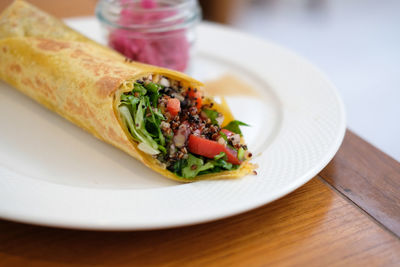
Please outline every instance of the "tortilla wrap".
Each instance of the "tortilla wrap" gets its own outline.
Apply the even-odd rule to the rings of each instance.
[[[148,76],[150,74],[160,74],[172,79],[179,80],[185,86],[202,90],[202,83],[182,73],[166,69],[134,62],[127,62],[123,56],[101,45],[94,42],[63,24],[62,22],[25,2],[17,0],[0,15],[0,78],[31,98],[92,134],[96,137],[124,151],[150,168],[168,178],[182,182],[190,182],[203,179],[219,179],[240,177],[252,172],[254,166],[247,162],[242,163],[241,167],[237,170],[197,176],[193,179],[182,178],[167,170],[154,158],[138,149],[137,144],[131,137],[127,129],[122,123],[118,109],[119,100],[115,98],[121,94],[119,87],[124,81]],[[223,113],[226,118],[233,118],[226,105],[217,105],[216,109]]]

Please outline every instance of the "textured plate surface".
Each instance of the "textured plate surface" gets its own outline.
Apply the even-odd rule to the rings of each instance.
[[[0,82],[0,218],[37,224],[71,228],[120,230],[125,229],[154,229],[181,226],[215,220],[250,210],[279,198],[301,186],[318,173],[332,158],[341,144],[345,130],[345,116],[342,102],[335,88],[318,70],[305,60],[278,46],[223,27],[209,24],[201,24],[198,33],[198,50],[189,73],[200,80],[210,80],[226,73],[233,74],[253,87],[256,94],[245,96],[228,96],[228,101],[236,118],[253,126],[243,129],[249,148],[255,155],[254,162],[259,164],[258,176],[250,176],[235,180],[198,182],[190,184],[180,184],[164,179],[120,151],[99,141],[80,129],[42,107],[4,83]],[[99,28],[94,18],[68,20],[69,24],[94,39],[101,41]]]

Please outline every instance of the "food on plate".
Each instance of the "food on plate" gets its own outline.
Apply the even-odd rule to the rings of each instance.
[[[205,179],[237,178],[254,172],[254,165],[248,162],[251,156],[242,138],[239,126],[246,124],[234,119],[224,100],[219,104],[202,94],[203,84],[183,73],[130,61],[113,51],[90,40],[69,28],[53,17],[22,1],[15,1],[0,17],[0,78],[28,96],[102,140],[124,151],[150,168],[168,178],[182,182],[188,182]]]
[[[229,112],[224,112],[228,118],[224,118],[224,113],[221,109],[221,105],[216,104],[212,99],[204,97],[197,86],[193,87],[185,85],[180,81],[160,74],[155,74],[145,77],[128,80],[123,82],[117,95],[116,102],[125,130],[138,144],[138,149],[154,158],[165,168],[179,177],[190,179],[206,174],[237,170],[245,162],[251,158],[251,154],[248,150],[241,136],[239,125],[247,125],[242,122],[234,120]]]

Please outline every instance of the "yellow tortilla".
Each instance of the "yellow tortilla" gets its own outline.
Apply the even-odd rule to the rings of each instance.
[[[126,62],[124,57],[114,51],[92,41],[71,29],[60,21],[27,3],[17,0],[0,15],[0,78],[46,107],[91,133],[96,137],[124,151],[150,168],[168,178],[182,182],[189,182],[204,179],[219,179],[240,177],[251,173],[255,166],[245,161],[238,170],[198,176],[193,179],[185,179],[177,176],[163,167],[157,160],[138,149],[137,144],[130,136],[120,118],[118,108],[119,100],[115,98],[121,94],[119,87],[124,81],[148,76],[150,74],[159,74],[181,82],[183,86],[195,88],[202,90],[203,84],[184,74],[166,69],[134,62]],[[233,118],[225,103],[216,107],[222,112],[226,118]]]

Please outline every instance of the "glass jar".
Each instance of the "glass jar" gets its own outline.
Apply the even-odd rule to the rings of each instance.
[[[97,5],[96,11],[96,15],[105,31],[108,45],[130,59],[136,61],[168,68],[180,71],[185,71],[188,67],[195,39],[195,27],[201,19],[201,12],[197,0],[100,0]]]

